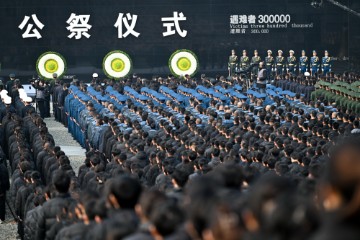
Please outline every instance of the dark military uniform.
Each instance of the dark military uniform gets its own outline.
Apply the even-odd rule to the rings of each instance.
[[[282,56],[277,56],[276,59],[275,64],[276,62],[276,75],[280,75],[283,74],[285,63],[285,58]]]
[[[318,73],[320,66],[320,61],[318,56],[313,56],[310,61],[311,71],[312,76],[313,76]],[[316,53],[316,51],[312,51],[315,53]]]
[[[275,60],[273,56],[268,56],[266,57],[265,58],[265,67],[267,71],[266,70],[267,74],[267,80],[270,80],[271,76],[271,75],[273,71]],[[268,50],[268,53],[272,54],[271,50]]]
[[[309,60],[307,56],[301,56],[299,60],[299,72],[303,74],[308,71],[308,68]]]
[[[59,110],[58,101],[58,97],[60,93],[62,90],[62,85],[58,84],[58,82],[57,81],[53,90],[53,99],[52,97],[53,103],[53,113],[56,121],[60,121]]]
[[[297,61],[295,56],[290,56],[288,57],[287,58],[287,72],[291,74],[295,74],[296,67],[297,65],[296,66],[296,61]]]
[[[248,56],[242,56],[240,59],[240,70],[244,71],[248,69],[250,65],[250,60]]]
[[[236,71],[238,64],[238,58],[235,54],[234,57],[232,54],[229,58],[228,66],[229,70],[229,75],[232,76],[236,73]]]
[[[8,91],[9,95],[11,95],[12,87],[14,86],[15,80],[15,74],[11,74],[9,75],[10,79],[10,80],[6,82],[6,90]]]
[[[328,56],[324,56],[322,59],[322,69],[323,75],[325,75],[329,72],[331,72],[332,65],[332,61],[331,57]],[[328,52],[326,51],[325,51],[326,53]]]
[[[253,56],[251,60],[251,64],[253,65],[252,71],[253,75],[257,75],[259,70],[259,64],[261,61],[261,57],[259,56]]]
[[[359,99],[360,97],[360,92],[359,88],[355,87],[356,83],[350,84],[346,82],[338,81],[331,83],[323,81],[319,81],[315,86],[317,87],[317,90],[311,93],[311,99],[315,100],[320,97],[322,97],[326,100],[332,103],[335,102],[338,108],[344,108],[352,112],[357,114],[359,113],[360,105]]]

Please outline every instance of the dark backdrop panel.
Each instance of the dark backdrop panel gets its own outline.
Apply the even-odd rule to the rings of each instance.
[[[79,0],[75,1],[65,0],[60,1],[48,0],[25,1],[21,0],[1,0],[0,7],[0,61],[2,65],[1,75],[6,75],[12,71],[28,76],[34,74],[36,60],[41,53],[51,50],[59,52],[66,58],[68,65],[68,74],[80,75],[86,72],[100,71],[103,57],[111,50],[119,49],[127,52],[132,58],[135,72],[154,74],[163,74],[168,71],[167,66],[168,58],[175,49],[185,48],[190,49],[198,55],[202,71],[215,69],[225,73],[227,59],[231,49],[235,48],[239,54],[242,49],[247,49],[251,52],[257,48],[263,57],[267,49],[271,49],[275,52],[279,49],[284,50],[285,54],[291,49],[295,50],[297,56],[303,48],[310,54],[310,50],[317,49],[322,54],[325,49],[329,50],[332,56],[340,58],[351,57],[355,63],[359,56],[358,47],[360,31],[359,19],[336,7],[328,4],[323,9],[315,9],[310,6],[310,0],[210,0],[153,0],[149,1],[141,0]],[[230,34],[230,15],[242,15],[277,14],[291,14],[291,23],[312,23],[314,27],[307,29],[294,29],[290,27],[283,29],[270,29],[268,34],[250,34],[250,30],[245,34]],[[80,40],[68,39],[69,33],[66,22],[71,13],[91,15],[89,23],[92,27],[89,39],[84,38]],[[135,30],[141,34],[138,39],[132,36],[124,39],[117,39],[117,29],[113,26],[119,14],[128,12],[139,15]],[[162,32],[166,29],[162,27],[161,17],[172,16],[173,11],[183,12],[187,18],[187,22],[181,22],[181,27],[188,31],[187,38],[182,38],[178,36],[163,37]],[[45,26],[41,31],[42,39],[25,39],[21,37],[22,32],[18,27],[25,15],[29,16],[35,13]],[[342,2],[359,9],[356,0],[349,0]]]

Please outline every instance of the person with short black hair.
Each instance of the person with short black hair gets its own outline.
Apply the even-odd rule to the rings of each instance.
[[[157,210],[152,212],[150,217],[151,225],[150,229],[151,233],[155,240],[160,240],[164,239],[174,233],[175,233],[179,226],[183,223],[185,218],[184,214],[177,204],[171,201],[163,203],[159,203],[155,206]]]
[[[132,233],[135,232],[139,223],[139,219],[135,213],[135,207],[141,195],[142,189],[141,185],[137,179],[127,176],[123,176],[119,177],[116,177],[108,181],[105,190],[106,203],[108,207],[108,218],[103,221],[90,231],[89,236],[93,239],[103,239],[107,236],[112,236],[112,234],[124,234],[123,237]],[[132,226],[131,231],[127,231],[126,229],[121,233],[116,231],[116,228],[126,221]]]
[[[39,216],[37,226],[36,237],[34,238],[38,240],[47,239],[54,239],[56,236],[51,236],[51,232],[50,232],[52,225],[56,222],[56,218],[61,215],[63,209],[69,209],[76,204],[75,200],[71,197],[69,193],[70,181],[70,177],[63,171],[58,171],[53,178],[53,184],[57,192],[56,196],[45,203],[39,212]]]

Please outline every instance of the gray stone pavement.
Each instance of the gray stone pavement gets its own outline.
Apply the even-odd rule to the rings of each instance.
[[[67,128],[62,125],[62,124],[58,122],[52,117],[50,118],[46,118],[45,121],[47,125],[48,129],[50,133],[54,138],[55,144],[61,147],[61,148],[69,158],[72,166],[77,175],[79,167],[83,164],[85,157],[85,149],[81,147],[77,141],[73,139],[72,135],[68,132]]]

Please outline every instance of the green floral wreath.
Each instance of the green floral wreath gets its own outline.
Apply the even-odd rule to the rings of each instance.
[[[170,71],[174,76],[178,77],[182,75],[189,74],[190,76],[194,76],[198,70],[199,68],[199,62],[197,57],[195,53],[189,50],[185,49],[181,49],[176,51],[171,55],[169,59],[168,64]],[[190,59],[188,54],[192,55],[191,56]],[[180,73],[183,72],[183,74]]]
[[[132,61],[129,55],[126,53],[120,50],[116,50],[109,52],[103,59],[102,65],[105,75],[109,78],[118,80],[124,78],[129,75],[132,71],[133,67]],[[124,71],[127,73],[122,73]],[[121,58],[124,57],[125,55],[125,58]]]
[[[66,73],[67,69],[67,63],[64,57],[60,54],[56,52],[50,51],[49,51],[40,55],[36,63],[36,68],[38,75],[45,79],[45,80],[49,80],[53,79],[52,74],[57,73],[58,74],[58,78],[60,78]],[[48,56],[48,59],[45,58]],[[58,61],[63,61],[61,62]]]

